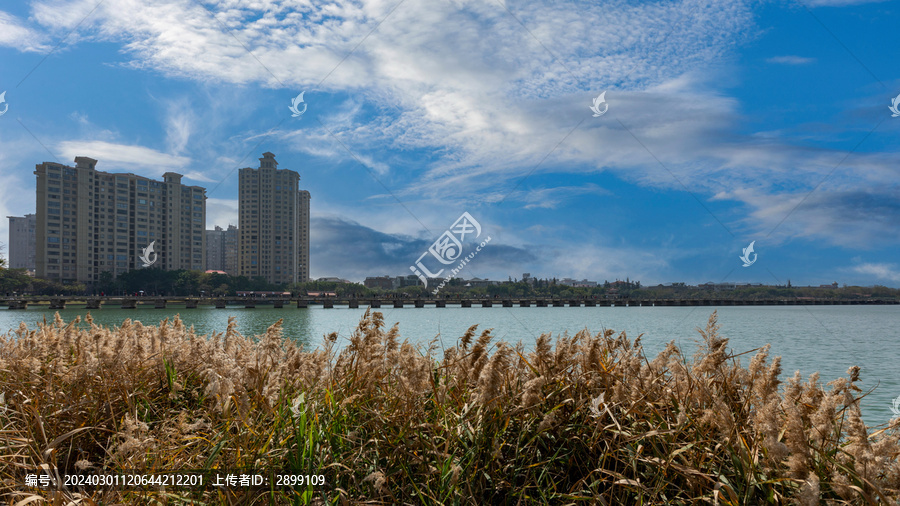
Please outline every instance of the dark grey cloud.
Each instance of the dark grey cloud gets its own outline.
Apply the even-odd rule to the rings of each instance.
[[[355,281],[361,281],[368,276],[412,274],[409,267],[424,253],[437,237],[426,239],[406,235],[385,233],[340,217],[312,217],[311,222],[311,269],[313,277],[338,276]],[[488,272],[507,272],[510,266],[523,265],[539,260],[530,250],[498,243],[493,236],[491,242],[482,249],[461,274],[463,278],[486,277]],[[481,239],[490,235],[485,231]]]

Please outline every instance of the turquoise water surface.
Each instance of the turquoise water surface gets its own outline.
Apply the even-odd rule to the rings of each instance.
[[[888,422],[892,416],[891,401],[900,395],[900,306],[749,306],[705,307],[514,307],[380,308],[388,326],[398,322],[401,338],[424,346],[434,338],[449,347],[474,323],[481,329],[493,328],[495,337],[513,343],[522,341],[529,349],[541,333],[574,333],[585,328],[595,333],[607,329],[626,332],[632,338],[640,334],[646,351],[651,357],[663,349],[668,341],[675,340],[689,356],[696,349],[697,327],[705,327],[709,314],[718,309],[721,334],[730,339],[730,346],[737,354],[771,343],[773,356],[782,355],[784,379],[798,369],[804,377],[818,370],[823,383],[844,375],[851,365],[861,366],[862,389],[877,387],[863,402],[865,421],[871,426]],[[292,305],[281,309],[262,306],[253,309],[232,306],[226,309],[202,308],[134,309],[105,308],[91,311],[96,324],[119,325],[128,317],[151,326],[179,314],[187,326],[193,325],[198,333],[224,332],[229,316],[235,316],[239,331],[245,335],[260,335],[270,325],[282,317],[285,335],[313,348],[320,345],[325,334],[336,331],[344,344],[366,310],[342,307],[298,309]],[[31,327],[44,318],[52,320],[55,311],[33,306],[27,310],[0,310],[0,333],[17,327],[22,320]],[[75,307],[58,311],[66,321],[87,313],[83,308]],[[742,363],[750,363],[748,354]]]

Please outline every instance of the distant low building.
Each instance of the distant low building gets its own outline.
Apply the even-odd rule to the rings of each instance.
[[[325,282],[346,283],[351,283],[351,281],[344,279],[336,277],[321,277],[316,280],[316,281],[321,282]]]
[[[410,286],[417,286],[423,284],[421,280],[414,274],[403,276],[396,276],[393,280],[393,289],[402,288]]]
[[[499,285],[502,282],[478,278],[477,277],[466,281],[466,286],[471,287],[482,287]]]
[[[704,289],[716,291],[730,291],[735,289],[736,285],[735,283],[718,283],[709,282],[699,285],[699,287]]]
[[[367,288],[372,289],[376,289],[391,290],[393,287],[393,280],[391,277],[384,275],[386,276],[366,277],[363,284]]]
[[[586,279],[577,280],[570,278],[564,278],[558,282],[564,286],[581,287],[595,287],[599,284],[594,281],[590,281]]]

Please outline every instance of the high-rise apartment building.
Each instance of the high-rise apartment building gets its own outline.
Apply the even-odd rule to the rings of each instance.
[[[246,168],[239,170],[239,209],[238,242],[239,274],[247,277],[260,276],[273,283],[303,282],[309,280],[309,192],[298,189],[300,177],[297,172],[278,168],[274,153],[266,152],[260,160],[259,169]]]
[[[9,222],[8,267],[12,269],[27,269],[32,271],[35,269],[36,231],[36,214],[27,214],[23,217],[8,216]]]
[[[87,157],[75,157],[75,167],[49,162],[36,165],[37,186],[36,225],[36,276],[63,282],[83,282],[89,284],[99,281],[100,273],[109,271],[114,277],[125,271],[144,267],[145,259],[153,267],[167,270],[188,269],[202,270],[205,264],[205,188],[181,185],[182,175],[172,172],[163,173],[163,182],[131,174],[114,174],[94,170],[98,161]]]
[[[226,231],[217,225],[214,230],[206,230],[206,270],[220,270],[225,272],[230,275],[237,275],[237,246],[238,236],[237,229],[234,225],[230,225]]]

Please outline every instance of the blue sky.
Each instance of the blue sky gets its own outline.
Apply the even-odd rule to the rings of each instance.
[[[466,210],[493,240],[466,267],[462,277],[575,277],[601,281],[629,277],[647,284],[715,281],[809,284],[838,283],[900,286],[900,120],[887,109],[900,93],[900,2],[859,0],[602,2],[375,0],[312,2],[305,0],[212,1],[66,0],[14,2],[0,0],[0,87],[9,109],[0,118],[0,212],[2,216],[34,212],[34,165],[47,160],[72,164],[75,155],[97,158],[98,169],[157,177],[169,170],[185,174],[187,183],[208,187],[208,228],[237,222],[236,168],[255,166],[264,151],[275,152],[280,167],[296,170],[312,196],[312,275],[362,280],[366,275],[401,274]],[[300,118],[291,117],[290,100],[303,90],[308,109]],[[739,255],[752,240],[758,257],[752,266],[743,268]],[[608,111],[594,118],[591,101],[604,90]],[[0,238],[6,243],[9,222],[2,220]]]

